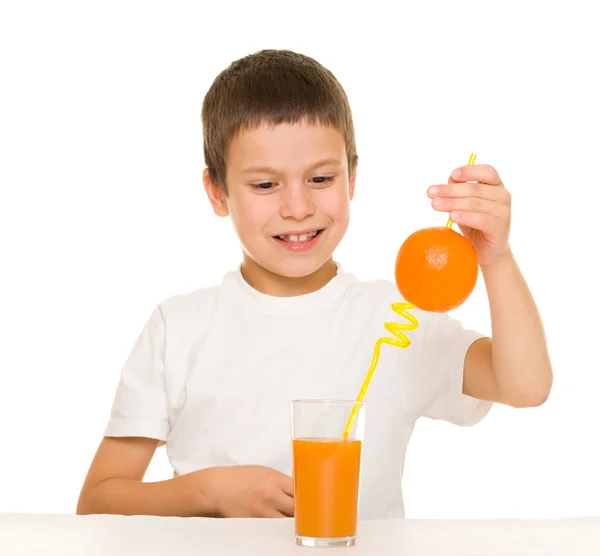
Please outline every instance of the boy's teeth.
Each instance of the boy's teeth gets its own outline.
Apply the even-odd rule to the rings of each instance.
[[[318,231],[314,231],[307,234],[295,235],[294,234],[290,235],[282,235],[278,237],[284,241],[295,242],[303,242],[316,236],[317,232]]]

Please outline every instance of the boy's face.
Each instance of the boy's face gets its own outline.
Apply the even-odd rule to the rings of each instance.
[[[244,251],[244,264],[253,274],[263,272],[286,278],[303,278],[314,274],[328,263],[332,265],[332,255],[346,232],[349,223],[350,205],[354,190],[355,171],[350,179],[343,135],[333,128],[305,123],[258,127],[260,128],[239,132],[231,142],[227,158],[227,197],[210,183],[206,171],[204,179],[206,189],[216,214],[223,217],[229,214]]]

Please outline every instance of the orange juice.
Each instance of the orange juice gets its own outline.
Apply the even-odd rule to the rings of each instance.
[[[293,440],[295,519],[296,535],[303,537],[322,538],[335,538],[356,536],[361,452],[361,441],[350,439],[309,439],[299,438]]]

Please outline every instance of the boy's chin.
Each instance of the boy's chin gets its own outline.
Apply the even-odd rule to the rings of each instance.
[[[309,278],[322,272],[326,273],[329,266],[332,273],[336,273],[335,264],[329,256],[324,261],[322,257],[303,257],[302,260],[285,260],[261,261],[257,261],[263,268],[274,274],[287,279],[300,279]]]

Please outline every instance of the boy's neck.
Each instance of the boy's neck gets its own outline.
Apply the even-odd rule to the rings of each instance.
[[[244,279],[252,288],[264,294],[277,297],[291,297],[308,294],[318,290],[323,287],[337,275],[337,265],[331,257],[325,264],[312,274],[303,277],[295,278],[286,277],[273,273],[261,266],[245,254],[241,266],[241,272]]]

